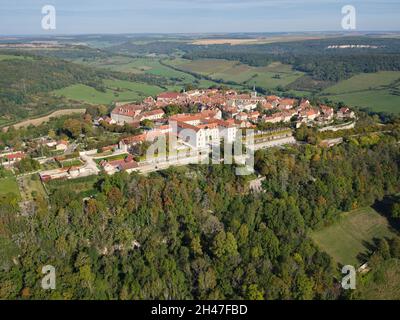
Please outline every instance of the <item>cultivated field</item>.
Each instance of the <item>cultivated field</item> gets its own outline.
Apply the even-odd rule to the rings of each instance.
[[[399,113],[400,111],[400,72],[392,72],[388,71],[368,74],[361,74],[340,82],[339,83],[324,90],[321,95],[339,103],[341,101],[351,106],[362,107],[367,107],[374,111],[381,111]]]
[[[175,79],[175,81],[186,83],[192,83],[196,80],[193,76],[184,72],[180,72],[168,67],[161,64],[158,58],[142,58],[137,58],[121,56],[113,56],[113,57],[102,59],[98,59],[86,61],[74,61],[89,65],[94,67],[103,68],[114,71],[130,73],[141,74],[150,74],[162,76],[169,79]]]
[[[395,83],[400,81],[400,72],[396,71],[382,71],[384,72],[371,73],[367,73],[354,76],[352,78],[340,82],[335,85],[328,88],[323,91],[322,94],[339,94],[352,93],[361,91],[372,90],[384,89],[389,87]]]
[[[379,214],[371,208],[363,208],[344,214],[339,222],[333,225],[311,234],[311,236],[320,249],[326,252],[338,263],[345,265],[351,265],[358,266],[366,261],[359,259],[360,254],[368,253],[368,246],[373,244],[373,239],[386,237],[390,238],[395,236],[389,225],[387,219]]]
[[[348,105],[354,107],[364,107],[368,108],[373,111],[379,112],[400,113],[400,96],[394,95],[387,90],[378,91],[376,90],[367,91],[358,93],[352,93],[332,96],[328,96],[328,98],[334,101],[339,102],[343,102]]]
[[[176,59],[167,62],[178,68],[185,71],[201,74],[216,80],[222,80],[226,82],[231,81],[249,86],[255,85],[267,89],[274,89],[279,86],[286,86],[302,76],[303,73],[295,71],[290,66],[279,63],[272,63],[271,65],[264,67],[253,67],[239,62],[220,59],[206,59],[194,60]]]

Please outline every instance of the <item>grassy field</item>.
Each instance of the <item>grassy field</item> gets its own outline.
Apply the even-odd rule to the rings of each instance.
[[[303,73],[295,71],[290,66],[279,63],[272,63],[271,65],[264,67],[254,67],[235,61],[231,61],[219,59],[208,59],[194,60],[176,59],[167,62],[174,66],[185,71],[196,73],[209,77],[216,80],[231,81],[249,86],[255,85],[267,89],[274,89],[278,86],[286,86],[302,76]]]
[[[161,87],[140,83],[116,80],[106,80],[105,83],[107,87],[106,92],[100,92],[91,87],[82,84],[70,86],[59,90],[53,91],[53,94],[57,96],[63,96],[69,99],[77,101],[82,101],[93,104],[109,104],[116,101],[140,101],[148,96],[157,94],[164,91]]]
[[[361,265],[364,261],[358,259],[359,255],[368,252],[368,245],[373,243],[374,238],[393,237],[394,234],[391,230],[387,220],[371,208],[364,208],[343,214],[339,222],[333,225],[311,234],[311,236],[320,249],[326,252],[338,263],[345,265],[352,265],[357,266]]]
[[[321,95],[339,103],[341,101],[351,106],[362,107],[367,107],[375,111],[381,111],[397,113],[400,113],[400,72],[388,71],[386,72],[382,72],[367,74],[361,74],[353,77],[347,80],[342,81],[335,85],[328,88],[321,92]]]
[[[9,193],[12,193],[20,197],[20,194],[17,182],[15,177],[13,176],[9,176],[0,179],[0,197]]]
[[[109,58],[86,60],[74,60],[76,62],[99,68],[105,68],[113,71],[126,72],[140,74],[150,74],[160,76],[165,78],[171,82],[166,89],[153,85],[142,83],[117,80],[105,80],[104,83],[107,88],[106,92],[100,92],[91,87],[83,85],[74,85],[52,92],[58,96],[63,96],[69,99],[77,101],[82,101],[94,104],[108,104],[118,101],[140,101],[149,96],[154,96],[166,90],[175,91],[180,91],[186,84],[191,84],[201,88],[207,88],[218,83],[204,79],[198,79],[192,75],[186,72],[176,70],[171,67],[164,65],[159,58],[145,57],[138,58],[122,56],[114,56]]]
[[[343,102],[348,105],[354,107],[368,108],[374,111],[379,112],[400,113],[400,96],[395,95],[389,90],[371,90],[363,92],[345,94],[330,96],[326,96],[331,100],[338,102]]]
[[[321,94],[336,94],[353,93],[359,91],[371,90],[376,89],[383,89],[388,86],[395,82],[400,80],[400,72],[392,71],[381,72],[364,74],[357,75],[347,80],[342,81],[324,90]]]
[[[179,82],[188,83],[192,83],[196,80],[193,76],[187,73],[178,71],[163,65],[160,63],[159,58],[147,58],[143,57],[139,58],[120,56],[115,56],[103,59],[99,59],[88,61],[77,61],[94,67],[103,68],[114,71],[131,73],[140,74],[150,74],[162,76],[169,79],[174,79]]]

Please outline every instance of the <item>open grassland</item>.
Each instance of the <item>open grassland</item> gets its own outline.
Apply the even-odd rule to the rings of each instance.
[[[105,80],[104,82],[107,88],[105,92],[98,91],[91,87],[82,84],[70,86],[53,92],[56,96],[62,96],[72,100],[85,102],[93,104],[109,104],[116,101],[140,101],[148,96],[157,94],[165,90],[154,85],[117,80]]]
[[[391,259],[382,263],[377,269],[372,271],[361,278],[358,282],[359,284],[355,292],[357,299],[370,300],[400,300],[400,259]]]
[[[104,82],[109,89],[119,93],[119,92],[123,94],[126,93],[133,92],[137,93],[142,96],[146,96],[146,97],[151,95],[153,96],[158,94],[164,90],[160,87],[143,83],[125,81],[121,80],[105,80]]]
[[[302,72],[294,71],[291,66],[278,63],[272,63],[271,65],[264,67],[254,67],[235,61],[231,61],[220,59],[206,59],[194,60],[177,59],[167,62],[184,71],[200,74],[209,77],[214,80],[222,80],[226,82],[231,81],[241,84],[250,85],[254,85],[268,89],[274,89],[279,86],[285,86],[293,82],[304,74]]]
[[[352,93],[361,91],[370,90],[384,89],[390,87],[394,83],[400,81],[400,72],[396,71],[386,71],[382,72],[372,73],[367,73],[354,76],[347,80],[342,81],[324,90],[321,94],[339,94]]]
[[[83,63],[92,67],[103,68],[113,71],[140,74],[151,74],[161,76],[170,79],[174,79],[186,83],[192,83],[196,80],[193,76],[187,73],[178,71],[171,68],[160,63],[160,58],[145,57],[135,58],[136,57],[118,56],[113,56],[113,57],[90,60],[81,60],[75,62]]]
[[[329,99],[336,102],[343,102],[347,105],[354,107],[368,108],[373,111],[379,112],[400,113],[400,96],[396,95],[390,90],[372,90],[355,93],[351,93],[329,96],[325,96]]]
[[[381,111],[399,113],[400,111],[400,72],[390,71],[385,72],[381,72],[357,75],[347,80],[342,81],[335,85],[328,88],[321,92],[321,95],[336,102],[344,102],[350,106],[361,107],[366,107],[377,112]]]
[[[320,248],[327,253],[338,263],[345,265],[349,265],[360,266],[364,261],[359,259],[360,254],[368,253],[368,246],[373,244],[373,240],[377,238],[393,237],[394,233],[391,229],[386,219],[371,208],[364,208],[343,214],[339,222],[323,229],[312,233],[311,237]]]
[[[0,196],[7,195],[5,194],[11,193],[15,195],[19,198],[20,198],[20,194],[17,182],[15,177],[13,176],[6,176],[8,177],[0,178]]]

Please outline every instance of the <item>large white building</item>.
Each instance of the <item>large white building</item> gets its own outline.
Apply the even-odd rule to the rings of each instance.
[[[170,118],[170,124],[177,135],[184,141],[189,144],[194,148],[201,149],[206,148],[211,145],[220,144],[221,139],[224,139],[227,143],[232,143],[235,141],[237,133],[237,126],[234,121],[225,121],[220,119],[220,112],[214,111],[216,112],[205,112],[194,115],[177,115]]]

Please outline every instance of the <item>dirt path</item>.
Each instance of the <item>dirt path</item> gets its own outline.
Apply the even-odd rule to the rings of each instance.
[[[59,110],[55,111],[48,115],[38,118],[26,120],[20,122],[13,125],[16,129],[18,129],[22,127],[26,127],[32,124],[32,125],[37,126],[45,122],[49,121],[50,118],[55,117],[72,114],[77,114],[77,113],[81,114],[85,113],[86,109],[61,109],[63,110]],[[4,127],[3,129],[5,132],[8,128],[9,127]]]

